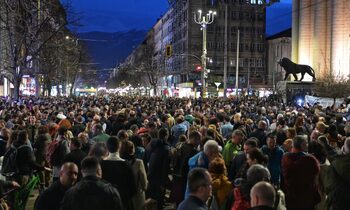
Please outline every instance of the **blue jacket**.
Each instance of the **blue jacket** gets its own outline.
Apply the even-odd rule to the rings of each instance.
[[[206,155],[205,155],[203,151],[202,151],[198,153],[191,158],[189,159],[188,163],[189,167],[189,171],[193,169],[198,167],[203,168],[204,168],[208,169],[209,165],[209,160]]]
[[[171,132],[171,137],[172,135],[171,141],[171,145],[174,146],[175,146],[178,141],[178,140],[180,136],[180,135],[185,134],[186,134],[187,130],[187,125],[186,127],[185,123],[179,123],[181,124],[177,124],[172,127]]]
[[[274,150],[270,151],[266,145],[264,145],[261,149],[264,154],[268,156],[268,164],[267,166],[270,172],[271,176],[271,182],[274,184],[278,184],[280,183],[281,171],[281,164],[284,152],[279,146],[276,146]]]
[[[203,151],[202,151],[198,153],[191,158],[190,158],[188,162],[189,168],[189,172],[193,169],[198,167],[208,169],[209,165],[209,160],[206,155],[205,155]],[[185,199],[188,198],[189,194],[189,190],[188,185],[186,185],[185,198]]]

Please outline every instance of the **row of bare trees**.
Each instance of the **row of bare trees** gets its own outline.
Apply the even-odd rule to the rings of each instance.
[[[146,86],[146,87],[150,86],[153,90],[153,94],[157,96],[157,87],[160,82],[160,78],[166,74],[162,71],[165,57],[156,57],[154,54],[154,43],[152,39],[152,35],[149,33],[144,42],[139,45],[134,51],[123,63],[118,66],[116,75],[113,76],[108,82],[107,86],[110,88],[122,87],[130,85],[134,87]]]
[[[14,88],[13,97],[18,99],[20,86],[23,75],[27,74],[35,78],[38,91],[41,84],[49,95],[52,86],[62,84],[66,85],[71,84],[71,93],[77,77],[82,68],[80,64],[86,57],[81,45],[71,39],[67,39],[68,36],[74,37],[66,26],[73,24],[78,20],[68,16],[66,12],[71,11],[70,5],[64,5],[58,0],[33,0],[29,1],[9,0],[0,0],[0,33],[1,37],[0,41],[1,57],[0,74],[5,77],[13,84]]]

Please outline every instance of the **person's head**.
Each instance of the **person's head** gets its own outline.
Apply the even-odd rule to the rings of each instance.
[[[179,115],[176,119],[176,123],[179,124],[183,122],[184,122],[185,119],[183,115]]]
[[[306,152],[307,150],[308,145],[307,144],[307,140],[305,136],[306,135],[298,135],[294,137],[293,142],[293,149],[297,152]]]
[[[134,125],[131,125],[130,130],[134,133],[132,134],[137,134],[139,129],[139,128],[136,124],[132,124]]]
[[[261,206],[265,206],[273,208],[275,203],[276,196],[276,192],[274,188],[270,183],[262,181],[263,182],[259,182],[254,185],[251,190],[250,193],[251,202],[250,203],[252,208],[254,207]]]
[[[254,164],[250,166],[247,172],[247,180],[249,183],[254,185],[256,183],[260,181],[270,181],[271,176],[269,171],[267,168],[260,164]]]
[[[50,140],[50,136],[43,134],[41,134],[37,136],[35,141],[38,142],[48,142]]]
[[[291,139],[287,139],[287,140],[283,142],[282,147],[282,148],[284,151],[285,152],[291,152],[293,147],[293,140]]]
[[[75,150],[81,149],[82,145],[82,144],[77,138],[73,138],[71,141],[70,148],[72,151]]]
[[[164,128],[160,128],[162,129],[159,129],[158,134],[158,138],[162,140],[166,140],[165,141],[168,139],[169,135],[168,129]]]
[[[246,154],[247,160],[248,165],[250,166],[254,164],[265,164],[267,163],[267,159],[265,155],[263,154],[261,150],[257,148],[253,148]]]
[[[71,162],[67,162],[62,165],[62,166],[59,173],[59,178],[60,182],[63,186],[68,187],[73,185],[76,183],[78,174],[78,166],[75,164]]]
[[[19,132],[17,136],[17,139],[15,145],[20,146],[26,144],[28,141],[28,134],[26,130],[23,130],[19,131]]]
[[[86,132],[80,132],[78,135],[78,139],[83,143],[85,144],[88,143],[89,139],[89,134]]]
[[[237,129],[234,131],[233,130],[231,142],[236,145],[241,143],[243,139],[244,135],[242,131]]]
[[[227,173],[225,164],[224,160],[220,157],[217,157],[213,159],[209,164],[208,171],[212,174],[222,175],[226,175]]]
[[[4,126],[1,130],[1,134],[2,138],[6,141],[10,139],[11,134],[11,130],[5,127]]]
[[[204,148],[203,150],[204,154],[208,157],[209,161],[213,160],[215,158],[219,155],[219,147],[218,143],[214,140],[209,140],[204,144]]]
[[[117,137],[113,136],[110,136],[107,141],[106,146],[107,144],[107,148],[110,153],[114,153],[119,152],[120,146],[120,141]]]
[[[314,156],[319,162],[321,164],[325,163],[327,156],[326,148],[325,148],[323,144],[317,141],[311,141],[308,145],[308,152]]]
[[[276,147],[276,135],[275,135],[271,133],[267,135],[266,141],[268,149],[272,150],[273,149]]]
[[[117,138],[121,141],[127,141],[129,137],[129,136],[126,130],[120,130],[117,135]]]
[[[98,142],[100,143],[96,143],[91,147],[88,155],[91,156],[93,156],[101,160],[102,159],[103,159],[108,156],[108,150],[105,143]]]
[[[142,145],[145,147],[147,147],[147,145],[151,142],[152,138],[149,134],[145,134],[141,136],[142,141]]]
[[[90,176],[96,176],[100,178],[102,177],[102,172],[101,167],[99,161],[96,157],[90,156],[88,156],[82,160],[81,166],[81,170],[83,177]]]
[[[259,140],[254,137],[252,137],[250,138],[246,141],[245,142],[243,146],[243,150],[246,155],[252,148],[256,148],[258,145],[257,141]]]
[[[57,124],[61,127],[62,126],[68,128],[66,129],[71,129],[72,126],[70,121],[67,119],[63,119]]]
[[[294,128],[288,128],[287,131],[287,138],[289,139],[293,139],[296,135],[296,129]]]
[[[258,128],[262,130],[266,130],[267,124],[264,120],[262,120],[258,122]]]
[[[49,130],[48,126],[44,125],[40,125],[38,128],[38,135],[45,134],[49,134]]]
[[[303,116],[299,116],[296,118],[295,125],[296,129],[297,127],[301,127],[305,125],[304,124],[305,121]]]
[[[212,193],[212,189],[211,182],[212,182],[210,173],[205,169],[201,168],[195,168],[189,172],[187,183],[188,183],[189,190],[190,194],[195,196],[202,200],[204,202],[206,202],[211,195]]]
[[[93,125],[92,128],[92,132],[94,136],[98,135],[102,133],[103,133],[103,126],[99,123],[97,123]]]
[[[201,137],[202,137],[200,133],[201,132],[196,131],[192,131],[189,135],[188,142],[193,145],[196,146],[200,145],[201,141]]]
[[[135,147],[133,142],[128,140],[129,141],[126,141],[122,142],[122,145],[120,151],[120,156],[128,160],[132,159],[134,157],[135,151]]]
[[[58,135],[64,136],[64,134],[65,136],[68,130],[65,126],[60,126],[58,129]]]
[[[328,127],[325,123],[320,121],[320,123],[319,121],[316,125],[316,128],[319,132],[323,134],[324,133],[325,133]]]
[[[187,140],[187,136],[184,134],[183,134],[179,136],[178,141],[181,142],[186,142]]]

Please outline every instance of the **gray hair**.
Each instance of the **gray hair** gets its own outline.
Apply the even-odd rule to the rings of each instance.
[[[260,164],[252,164],[254,165],[250,166],[247,172],[247,181],[252,184],[254,184],[261,181],[269,181],[271,177],[269,170],[267,168]]]
[[[203,152],[207,154],[208,152],[210,153],[215,152],[219,152],[219,147],[218,143],[214,140],[208,140],[204,145],[204,147]]]

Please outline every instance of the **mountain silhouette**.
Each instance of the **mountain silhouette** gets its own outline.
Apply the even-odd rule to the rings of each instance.
[[[100,81],[104,81],[108,79],[110,71],[107,70],[116,67],[119,63],[123,62],[126,57],[144,40],[147,32],[146,30],[138,30],[134,29],[134,30],[119,32],[111,33],[94,31],[96,32],[87,32],[78,34],[78,42],[82,43],[87,50],[88,54],[90,57],[92,63],[97,63],[90,67],[99,71],[98,76]]]

